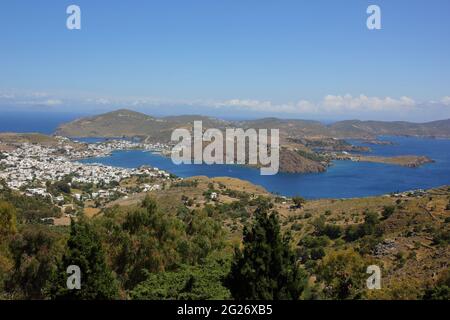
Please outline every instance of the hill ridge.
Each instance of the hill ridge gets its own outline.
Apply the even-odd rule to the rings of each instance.
[[[446,119],[422,123],[417,123],[402,121],[344,120],[329,124],[324,124],[316,120],[294,119],[284,119],[272,117],[250,120],[228,121],[209,116],[197,115],[181,115],[161,117],[156,117],[126,108],[121,108],[110,112],[78,119],[68,123],[61,124],[56,131],[58,135],[79,137],[144,136],[166,141],[170,137],[168,133],[177,128],[186,126],[196,120],[202,120],[204,128],[222,128],[226,126],[241,126],[247,128],[279,128],[281,134],[287,137],[320,137],[373,139],[380,135],[412,136],[429,137],[450,137],[450,119]]]

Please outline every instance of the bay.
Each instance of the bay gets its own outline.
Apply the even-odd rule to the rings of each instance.
[[[287,196],[299,195],[308,199],[331,198],[348,198],[372,196],[417,189],[426,189],[450,184],[450,140],[406,137],[380,137],[395,143],[391,145],[369,145],[372,149],[371,154],[383,156],[410,155],[425,155],[436,161],[417,168],[410,168],[393,165],[363,162],[335,161],[332,166],[328,168],[327,172],[314,174],[297,174],[279,173],[274,176],[261,176],[259,169],[230,165],[176,165],[172,163],[171,159],[154,153],[141,151],[115,151],[108,157],[88,159],[81,161],[85,163],[101,163],[107,165],[128,168],[135,168],[144,165],[148,165],[166,170],[180,177],[187,177],[203,175],[209,177],[220,177],[225,176],[243,179],[262,186],[271,192]],[[361,146],[366,144],[358,142]]]

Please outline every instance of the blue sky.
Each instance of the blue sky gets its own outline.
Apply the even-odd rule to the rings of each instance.
[[[4,0],[0,5],[0,109],[47,110],[94,113],[125,107],[158,115],[198,113],[221,116],[256,117],[269,115],[290,118],[341,119],[349,118],[422,121],[450,118],[450,0],[385,1],[381,0],[308,0],[162,0],[158,1],[54,0],[29,1],[21,0]],[[66,29],[66,7],[71,4],[79,5],[82,13],[82,30]],[[380,5],[383,30],[366,29],[367,7],[371,4]]]

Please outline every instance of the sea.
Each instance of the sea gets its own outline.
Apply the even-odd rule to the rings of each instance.
[[[389,141],[393,144],[379,145],[366,144],[360,141],[350,141],[354,144],[365,145],[371,148],[371,155],[387,156],[408,155],[420,155],[427,156],[436,161],[417,168],[409,168],[396,165],[362,162],[334,161],[325,173],[303,174],[297,174],[279,173],[273,176],[260,176],[260,170],[236,165],[174,165],[170,159],[159,154],[146,151],[116,151],[107,157],[84,159],[83,163],[99,163],[112,166],[127,168],[135,168],[145,165],[160,168],[183,178],[195,176],[220,177],[226,176],[246,180],[263,187],[267,190],[276,194],[287,196],[301,196],[308,199],[331,198],[349,198],[374,196],[419,189],[427,189],[450,184],[450,139],[444,139],[387,136],[383,136],[378,139]],[[53,133],[60,123],[72,120],[80,116],[73,114],[60,114],[52,116],[37,115],[26,117],[14,115],[0,117],[0,132],[4,131]],[[98,142],[102,139],[90,139],[89,142]]]

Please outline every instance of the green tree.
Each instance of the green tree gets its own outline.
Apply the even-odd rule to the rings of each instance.
[[[329,254],[324,257],[318,267],[318,279],[322,281],[325,285],[324,292],[327,298],[343,300],[344,299],[360,299],[364,297],[365,291],[365,281],[367,277],[366,270],[367,264],[363,258],[356,252],[352,249],[330,252]]]
[[[278,300],[285,299],[299,299],[303,291],[306,284],[306,278],[296,264],[296,256],[290,248],[289,237],[282,238],[280,231],[280,225],[276,213],[268,214],[266,210],[259,208],[255,212],[256,220],[251,230],[244,228],[243,250],[236,249],[234,258],[230,272],[225,282],[231,293],[234,298],[239,300],[256,299]]]
[[[88,222],[82,220],[78,222],[72,221],[70,232],[70,237],[67,244],[68,248],[54,276],[54,283],[49,290],[53,299],[77,299],[88,300],[97,299],[104,300],[113,299],[118,297],[118,286],[116,281],[108,267],[105,261],[105,256],[101,244],[100,239],[93,228]],[[66,283],[68,275],[66,271],[69,265],[75,265],[79,267],[81,271],[81,290],[68,290]]]
[[[0,239],[3,237],[8,236],[15,233],[17,231],[16,220],[16,211],[15,207],[10,204],[10,203],[3,201],[0,200]]]
[[[47,189],[51,194],[56,195],[61,194],[59,193],[70,194],[71,192],[71,188],[69,184],[67,182],[63,181],[58,181],[53,183],[47,182]]]
[[[180,241],[184,235],[184,228],[182,221],[158,209],[157,201],[147,196],[143,201],[140,208],[128,213],[122,226],[123,230],[123,236],[119,245],[121,249],[115,260],[120,262],[121,267],[118,270],[125,280],[125,288],[130,289],[140,282],[146,279],[147,272],[160,272],[174,267],[179,261]]]
[[[13,260],[10,253],[9,246],[9,241],[12,236],[16,233],[16,211],[14,207],[10,204],[4,201],[0,201],[0,299],[2,299],[2,294],[5,280],[8,276],[9,271],[13,268]],[[0,190],[4,190],[2,185],[0,180]]]
[[[51,230],[48,226],[36,225],[26,225],[21,232],[14,237],[10,244],[10,249],[12,253],[14,264],[11,276],[6,285],[8,291],[19,297],[27,299],[43,299],[46,297],[43,291],[51,274],[55,271],[58,259],[60,259],[62,254],[62,246],[58,240],[61,238],[60,234]]]

